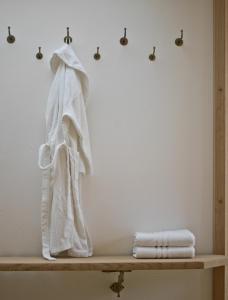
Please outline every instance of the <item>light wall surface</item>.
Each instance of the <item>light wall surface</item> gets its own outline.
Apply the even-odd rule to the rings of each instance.
[[[83,209],[93,241],[95,255],[107,255],[130,254],[132,250],[132,239],[135,231],[154,231],[167,229],[188,228],[196,235],[197,253],[212,253],[212,162],[213,155],[212,50],[212,0],[121,0],[76,0],[56,1],[0,0],[0,7],[0,171],[0,256],[33,256],[41,254],[41,241],[40,224],[41,174],[37,164],[39,146],[45,141],[45,128],[44,117],[49,88],[53,78],[48,61],[54,50],[62,46],[67,25],[73,38],[73,47],[87,70],[90,80],[90,94],[87,112],[90,131],[95,174],[83,180]],[[42,300],[79,299],[114,299],[117,297],[108,289],[116,275],[96,272],[78,272],[8,273],[0,273],[0,300],[24,299]],[[140,271],[127,274],[125,288],[121,299],[132,300],[140,299],[211,300],[211,274],[207,271]],[[8,24],[12,26],[11,32],[16,35],[16,43],[11,45],[6,42]],[[184,28],[184,47],[177,48],[173,42]],[[129,45],[124,47],[118,42],[126,26]],[[43,47],[44,59],[39,62],[35,57],[39,45]],[[156,45],[156,62],[149,62],[148,57],[153,49]],[[101,61],[94,61],[93,54],[100,45]]]

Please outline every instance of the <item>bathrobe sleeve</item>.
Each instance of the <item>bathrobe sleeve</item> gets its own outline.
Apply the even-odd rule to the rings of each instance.
[[[77,71],[69,67],[66,67],[66,76],[68,79],[65,83],[65,91],[63,105],[63,113],[62,122],[64,135],[67,143],[71,144],[71,141],[74,141],[76,136],[78,141],[78,151],[84,167],[83,173],[88,174],[92,174],[92,164],[91,151],[87,121],[85,103],[82,87],[81,78]]]

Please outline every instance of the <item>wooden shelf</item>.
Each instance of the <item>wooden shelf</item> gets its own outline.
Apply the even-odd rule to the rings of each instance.
[[[194,269],[206,269],[220,267],[228,264],[228,257],[221,255],[200,255],[192,259],[136,259],[131,256],[96,256],[88,258],[59,258],[55,261],[48,261],[40,257],[0,257],[0,271],[113,271],[148,270],[171,270]]]

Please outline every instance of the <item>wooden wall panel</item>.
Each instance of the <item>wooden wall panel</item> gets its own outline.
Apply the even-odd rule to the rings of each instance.
[[[226,97],[227,83],[227,51],[228,47],[227,34],[227,4],[228,0],[214,0],[214,241],[214,254],[227,254],[227,229],[226,221],[227,211],[227,172],[228,168],[227,153],[228,146],[226,137],[228,125],[228,113]],[[227,279],[225,267],[214,268],[213,275],[213,300],[228,300],[227,290]]]

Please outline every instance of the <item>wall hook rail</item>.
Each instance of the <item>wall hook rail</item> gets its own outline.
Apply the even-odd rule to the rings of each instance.
[[[153,49],[153,53],[149,55],[149,60],[151,61],[155,61],[156,58],[155,53],[156,48],[154,45]]]
[[[177,38],[175,41],[176,46],[180,47],[181,46],[183,45],[183,28],[181,31],[181,37]]]
[[[15,36],[12,35],[11,32],[11,28],[12,27],[8,26],[8,33],[7,42],[11,44],[15,42],[16,38],[15,40]]]
[[[68,44],[72,43],[72,39],[73,40],[71,36],[69,34],[69,27],[65,28],[67,29],[67,34],[64,38],[64,42]]]
[[[36,55],[36,57],[39,61],[40,60],[43,58],[43,54],[41,52],[41,47],[38,47],[38,51]]]
[[[126,36],[126,34],[127,28],[124,28],[124,35],[120,40],[120,44],[124,46],[128,44],[128,40]]]
[[[97,47],[97,51],[94,55],[94,59],[97,60],[98,60],[102,57],[101,56],[99,52],[100,47]]]

